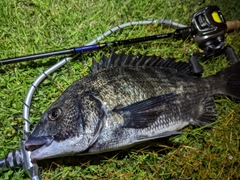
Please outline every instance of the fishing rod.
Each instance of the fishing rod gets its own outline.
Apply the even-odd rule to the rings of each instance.
[[[30,55],[18,57],[7,59],[0,60],[1,65],[13,63],[40,59],[49,57],[54,56],[58,56],[70,54],[75,54],[84,52],[89,51],[99,50],[106,47],[113,47],[125,45],[142,42],[167,38],[173,37],[178,39],[181,38],[185,38],[189,35],[193,35],[193,29],[191,28],[181,28],[183,29],[178,29],[173,33],[160,34],[149,36],[142,37],[125,40],[123,40],[108,42],[83,46],[75,47],[69,49],[65,49],[61,50],[48,52]]]
[[[159,24],[177,28],[184,28],[188,26],[169,20],[165,19],[158,19],[156,20],[151,20],[137,21],[129,22],[122,24],[121,24],[110,29],[104,33],[87,44],[86,43],[85,47],[90,47],[95,45],[96,46],[99,44],[96,44],[96,43],[105,38],[111,34],[117,31],[125,28],[130,26],[141,25],[150,25]],[[37,54],[30,55],[12,58],[8,59],[4,59],[0,60],[0,64],[2,65],[4,64],[8,64],[16,62],[20,62],[28,60],[34,60],[42,58],[44,58],[52,56],[63,55],[70,54],[75,52],[75,48],[71,48],[71,49],[62,50],[49,52]],[[83,47],[79,47],[78,49],[80,48],[84,49]],[[86,52],[86,48],[85,49]]]
[[[160,34],[155,35],[136,38],[125,40],[120,40],[116,41],[93,44],[66,49],[36,54],[18,57],[7,59],[0,60],[1,65],[19,62],[26,61],[35,60],[49,57],[53,56],[57,56],[71,54],[71,55],[89,51],[99,50],[103,48],[109,47],[113,47],[132,44],[142,42],[167,38],[181,39],[185,39],[188,37],[193,37],[195,42],[198,44],[199,48],[203,50],[203,53],[198,52],[190,55],[189,61],[191,64],[193,69],[193,73],[197,76],[201,76],[203,69],[199,62],[199,58],[205,60],[211,58],[211,57],[220,55],[224,53],[229,61],[233,62],[237,62],[238,58],[231,46],[225,46],[225,32],[240,28],[240,20],[226,21],[221,12],[218,6],[207,6],[196,11],[193,16],[191,26],[187,27],[183,25],[172,33]]]

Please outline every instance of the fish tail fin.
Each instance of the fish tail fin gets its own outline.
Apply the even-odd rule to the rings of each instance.
[[[229,95],[237,98],[240,99],[240,62],[237,63],[216,74],[217,77],[221,79],[222,82],[223,80],[224,86],[220,89],[220,93],[223,94]]]

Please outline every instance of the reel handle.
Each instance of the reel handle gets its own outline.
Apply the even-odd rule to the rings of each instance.
[[[233,30],[240,29],[240,21],[238,20],[233,20],[231,21],[227,21],[226,23],[227,27],[227,31]]]
[[[235,63],[239,61],[239,59],[237,55],[235,53],[232,47],[230,46],[226,46],[225,49],[225,54],[227,58],[230,62]]]

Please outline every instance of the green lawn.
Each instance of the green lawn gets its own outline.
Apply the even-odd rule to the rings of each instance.
[[[42,178],[46,180],[54,179],[187,179],[191,178],[196,179],[233,179],[240,178],[240,106],[239,101],[230,99],[224,96],[216,96],[216,104],[219,116],[216,122],[211,129],[188,127],[184,129],[184,134],[166,140],[160,141],[153,147],[144,146],[140,148],[135,148],[129,151],[114,152],[95,156],[60,158],[39,162],[42,173]],[[86,44],[112,27],[129,21],[148,20],[163,18],[172,20],[184,24],[189,24],[192,14],[201,7],[212,4],[218,5],[227,20],[240,19],[240,0],[234,0],[227,2],[223,0],[207,0],[200,5],[197,0],[146,1],[131,0],[120,1],[114,0],[110,1],[104,0],[61,0],[0,0],[0,59],[48,51],[73,47]],[[8,152],[19,148],[19,143],[23,136],[22,131],[23,124],[22,115],[23,102],[29,87],[38,75],[52,65],[61,60],[62,56],[53,58],[0,66],[0,157],[4,157]],[[98,51],[84,54],[82,61],[74,61],[70,63],[51,75],[40,86],[35,94],[31,109],[30,119],[34,126],[40,116],[47,108],[72,82],[88,74],[92,58],[99,59],[101,54],[109,54],[112,49],[107,49],[102,51]],[[188,41],[165,39],[116,48],[114,50],[137,53],[155,54],[165,57],[173,57],[186,62],[190,54],[198,50],[196,45]],[[168,27],[156,26],[136,26],[113,34],[102,41],[108,41],[132,38],[175,31]],[[211,75],[228,66],[228,62],[224,56],[221,56],[202,63],[205,69],[204,76]],[[29,179],[21,168],[0,172],[0,179]],[[236,31],[226,35],[226,42],[234,48],[236,53],[240,55],[240,32]]]

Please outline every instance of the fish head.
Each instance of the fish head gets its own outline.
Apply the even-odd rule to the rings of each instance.
[[[38,123],[25,143],[25,149],[32,152],[30,156],[32,162],[39,160],[72,155],[80,153],[86,150],[94,143],[98,136],[101,125],[100,108],[99,103],[95,99],[90,97],[91,95],[82,94],[74,96],[67,93],[65,93],[54,103],[51,105],[41,117]]]

